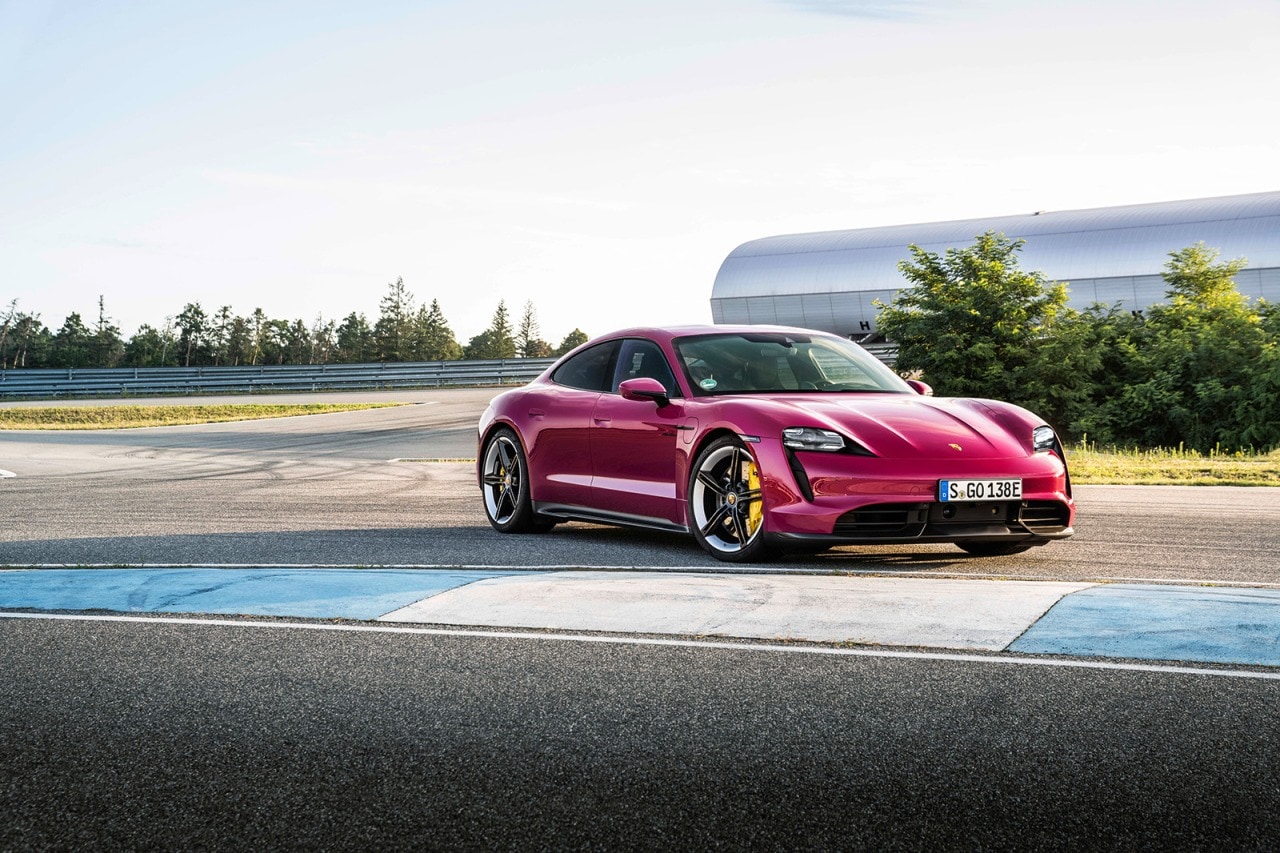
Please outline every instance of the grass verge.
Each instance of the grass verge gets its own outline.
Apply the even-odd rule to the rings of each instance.
[[[1068,460],[1073,484],[1280,486],[1280,449],[1269,453],[1217,452],[1202,454],[1193,450],[1160,448],[1149,450],[1102,448],[1085,442],[1068,448]]]
[[[0,429],[38,430],[115,429],[214,423],[354,411],[405,405],[401,403],[376,403],[342,404],[317,403],[269,405],[261,404],[125,406],[40,407],[0,409]]]

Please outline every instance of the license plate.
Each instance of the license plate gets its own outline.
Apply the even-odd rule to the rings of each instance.
[[[939,502],[949,502],[1008,500],[1016,500],[1022,498],[1022,481],[1018,479],[995,479],[991,480],[940,480],[939,485]]]

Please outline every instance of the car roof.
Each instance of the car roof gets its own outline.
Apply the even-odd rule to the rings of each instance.
[[[615,331],[598,337],[592,340],[600,340],[630,337],[644,337],[656,340],[670,341],[677,338],[713,334],[735,334],[786,333],[811,335],[830,336],[828,332],[786,326],[737,324],[733,325],[689,324],[691,325],[634,327]]]

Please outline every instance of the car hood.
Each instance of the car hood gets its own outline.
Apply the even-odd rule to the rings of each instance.
[[[787,402],[798,418],[808,414],[811,423],[799,421],[788,426],[821,426],[838,431],[857,441],[879,457],[954,458],[958,453],[969,459],[1025,457],[1029,454],[1031,426],[1026,426],[1026,436],[1011,434],[1008,416],[1002,417],[999,403],[964,399],[930,398],[911,395],[851,394],[838,396],[807,396]]]

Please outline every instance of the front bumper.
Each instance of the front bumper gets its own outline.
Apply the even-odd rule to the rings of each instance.
[[[754,447],[765,473],[766,532],[770,539],[794,542],[868,544],[992,542],[1039,544],[1072,536],[1075,510],[1064,460],[1051,452],[1010,459],[889,459],[818,452],[789,452],[777,442],[762,442]],[[941,503],[937,499],[938,482],[943,479],[1015,478],[1023,480],[1023,494],[1021,500]]]

